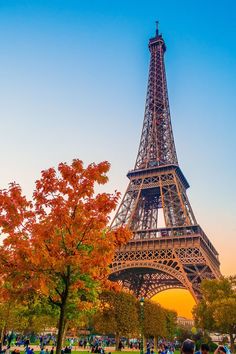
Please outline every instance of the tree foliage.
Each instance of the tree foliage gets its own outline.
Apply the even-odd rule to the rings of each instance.
[[[194,311],[194,318],[197,326],[201,328],[222,333],[228,334],[230,336],[231,348],[234,352],[234,344],[236,337],[236,301],[235,278],[222,278],[220,279],[208,280],[204,280],[201,285],[202,295],[202,300],[195,306]]]
[[[175,311],[171,310],[165,309],[165,315],[166,327],[167,337],[172,340],[174,339],[176,333],[177,325],[177,313]]]
[[[114,334],[116,337],[116,345],[118,346],[120,336],[130,337],[135,336],[139,336],[141,332],[141,309],[139,300],[132,295],[126,292],[104,291],[100,296],[100,307],[93,318],[95,331],[96,331],[102,334]],[[143,328],[144,336],[148,338],[153,337],[165,337],[172,339],[176,329],[176,318],[177,316],[175,312],[162,308],[159,304],[149,300],[145,300],[143,307],[144,312],[143,321]]]
[[[114,334],[116,337],[116,344],[118,347],[120,336],[137,336],[139,332],[139,320],[137,308],[137,301],[135,297],[125,292],[105,291],[100,295],[100,307],[99,311],[95,314],[94,319],[94,324],[95,330],[102,334]]]
[[[145,337],[149,338],[150,337],[165,337],[167,336],[166,315],[165,310],[157,303],[155,303],[151,301],[145,301],[144,308],[144,333]]]
[[[49,299],[51,303],[59,308],[57,354],[60,354],[62,338],[66,320],[70,319],[79,311],[83,311],[91,307],[99,290],[109,285],[107,279],[111,262],[116,248],[127,241],[131,235],[127,229],[121,227],[113,231],[108,228],[109,216],[111,211],[115,209],[120,193],[110,194],[104,193],[96,194],[94,189],[96,184],[104,184],[108,181],[107,173],[109,169],[109,163],[90,164],[85,169],[81,160],[73,160],[72,164],[60,163],[57,169],[52,168],[42,171],[41,178],[36,183],[32,201],[28,200],[22,193],[21,187],[15,183],[11,183],[8,189],[0,191],[0,226],[3,242],[0,248],[1,255],[0,262],[0,276],[3,283],[9,282],[16,295],[28,294],[30,290]]]
[[[20,332],[25,334],[34,333],[39,333],[50,327],[56,327],[57,323],[58,315],[58,309],[50,304],[45,297],[41,297],[29,290],[29,294],[19,301],[19,298],[14,297],[14,293],[9,293],[7,297],[0,296],[0,320],[1,342],[3,342],[3,338],[5,333],[13,331]]]

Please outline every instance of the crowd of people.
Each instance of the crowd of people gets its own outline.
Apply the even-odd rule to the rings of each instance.
[[[210,349],[208,344],[205,343],[201,344],[200,350],[198,351],[195,350],[195,345],[194,341],[190,339],[186,339],[183,343],[181,347],[181,354],[208,354],[210,353]],[[214,352],[214,354],[229,354],[231,353],[229,349],[226,345],[219,345]]]
[[[69,344],[62,349],[61,354],[71,354],[75,344],[78,344],[78,347],[92,353],[105,354],[105,348],[115,345],[115,340],[107,337],[97,337],[95,336],[91,338],[76,339],[72,338],[68,339]],[[25,354],[35,354],[35,349],[30,344],[29,338],[25,337],[17,337],[14,343],[14,347],[11,347],[12,336],[10,335],[5,338],[5,348],[0,347],[0,354],[20,354],[19,346],[23,345],[24,347]],[[150,340],[144,350],[144,354],[174,354],[176,350],[176,342],[172,342],[164,340],[159,340],[157,350],[154,349],[154,344],[152,340]],[[203,343],[197,352],[194,341],[190,339],[186,339],[180,348],[179,347],[181,354],[210,354],[209,344]],[[40,349],[39,354],[55,354],[56,337],[51,335],[38,337]],[[141,350],[141,341],[134,339],[128,340],[119,340],[118,349],[121,351],[126,346],[134,350]],[[229,354],[231,353],[228,347],[224,345],[219,345],[213,354]],[[50,350],[45,347],[53,343]]]

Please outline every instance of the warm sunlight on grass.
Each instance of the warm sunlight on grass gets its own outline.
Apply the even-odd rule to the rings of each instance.
[[[188,318],[192,318],[192,309],[195,304],[195,302],[192,296],[189,292],[190,291],[179,289],[173,289],[165,291],[164,291],[154,296],[152,299],[153,300],[158,302],[163,306],[167,308],[176,310],[179,316],[182,316]]]

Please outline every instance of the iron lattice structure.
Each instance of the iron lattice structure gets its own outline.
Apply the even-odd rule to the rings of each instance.
[[[155,37],[149,40],[149,49],[151,54],[147,94],[143,127],[138,153],[134,169],[128,173],[129,185],[112,223],[113,229],[124,224],[129,226],[133,233],[132,239],[124,246],[118,249],[112,264],[112,272],[109,279],[119,282],[139,297],[149,298],[161,291],[173,288],[187,288],[196,300],[201,296],[199,286],[202,279],[207,278],[216,278],[220,276],[218,254],[213,246],[197,222],[187,196],[186,191],[189,185],[178,164],[171,123],[164,59],[166,48],[164,40],[157,27]],[[165,223],[165,227],[158,227],[161,209],[162,209]]]

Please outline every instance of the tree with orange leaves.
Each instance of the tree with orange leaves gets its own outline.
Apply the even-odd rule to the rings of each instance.
[[[108,285],[107,277],[109,273],[109,266],[114,255],[115,249],[128,240],[132,234],[124,226],[111,231],[108,226],[110,212],[115,209],[120,193],[111,194],[105,193],[95,194],[95,184],[105,184],[108,180],[107,173],[110,167],[108,162],[92,164],[85,168],[81,160],[73,160],[72,164],[60,163],[57,170],[53,168],[43,171],[40,178],[36,183],[32,201],[27,200],[18,184],[10,183],[8,190],[0,190],[0,226],[3,242],[0,248],[0,275],[2,280],[11,284],[16,294],[26,294],[30,290],[47,297],[51,303],[58,306],[60,314],[58,323],[57,354],[61,354],[62,341],[66,320],[76,312],[92,306],[93,302],[100,290]]]

